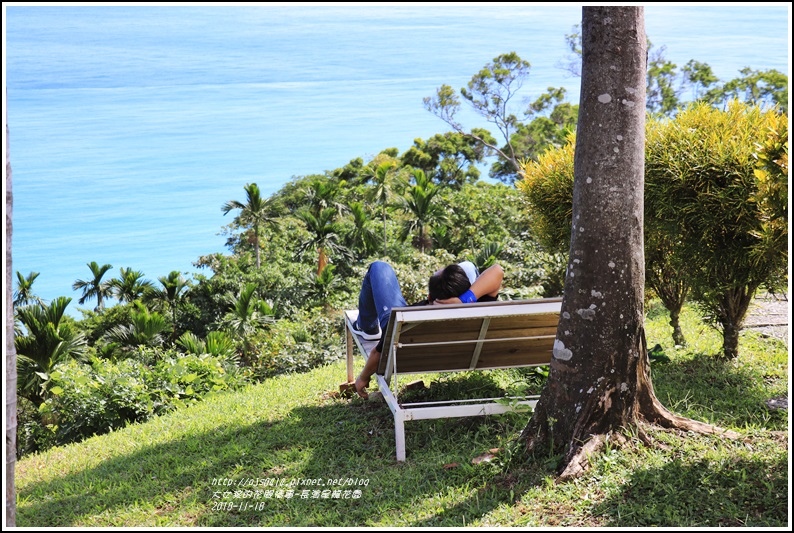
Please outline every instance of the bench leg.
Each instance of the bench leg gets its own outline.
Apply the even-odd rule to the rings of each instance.
[[[346,352],[347,374],[347,382],[350,383],[354,381],[354,375],[353,350],[354,350],[353,346],[354,342],[350,331],[347,327],[345,328],[346,334],[346,346],[347,354]]]
[[[400,413],[395,413],[395,430],[396,452],[397,461],[404,462],[406,459],[405,438],[404,421],[400,415]]]

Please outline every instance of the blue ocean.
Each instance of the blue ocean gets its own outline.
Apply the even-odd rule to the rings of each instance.
[[[176,269],[189,275],[198,271],[193,264],[200,256],[226,251],[222,231],[235,214],[223,215],[220,207],[229,200],[245,200],[244,185],[255,181],[267,196],[296,176],[325,173],[360,157],[366,161],[387,147],[406,151],[415,140],[449,130],[445,124],[423,108],[422,100],[444,83],[458,89],[496,56],[513,50],[532,64],[530,81],[521,91],[526,100],[534,100],[549,87],[566,87],[570,102],[578,103],[580,81],[563,67],[571,59],[565,38],[581,20],[581,5],[517,3],[383,4],[103,5],[19,5],[4,3],[4,107],[7,117],[13,185],[12,271],[40,273],[33,290],[47,301],[62,295],[74,298],[68,312],[79,317],[74,281],[92,277],[86,263],[112,264],[108,278],[117,276],[121,267],[140,270],[152,281]],[[775,69],[790,74],[791,10],[789,3],[739,5],[652,5],[645,8],[646,30],[652,45],[680,67],[692,59],[709,64],[723,82],[738,76],[740,68]],[[489,126],[469,111],[458,117],[466,127]]]

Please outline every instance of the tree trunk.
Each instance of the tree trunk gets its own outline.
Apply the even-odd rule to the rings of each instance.
[[[686,346],[686,340],[680,325],[680,313],[682,305],[677,306],[679,307],[673,309],[669,309],[670,315],[670,324],[673,329],[672,337],[675,344],[681,346]]]
[[[758,288],[758,284],[750,284],[727,290],[723,294],[719,305],[718,320],[722,327],[723,341],[722,357],[726,359],[735,359],[739,353],[739,335],[743,327],[745,318],[754,294]]]
[[[383,252],[383,254],[384,260],[387,256],[387,225],[385,207],[384,207],[382,216],[383,226],[384,247]]]
[[[651,280],[646,278],[648,286],[652,287],[656,294],[661,300],[668,311],[670,316],[670,324],[673,329],[672,337],[675,345],[686,346],[686,340],[680,325],[680,314],[689,292],[689,286],[678,272],[673,271],[671,267],[660,273],[653,271]],[[650,272],[646,267],[646,276]]]
[[[324,247],[318,247],[318,256],[317,271],[315,275],[320,276],[323,271],[326,267],[328,263],[328,258]]]
[[[624,428],[642,421],[701,428],[700,423],[688,423],[667,412],[656,399],[651,381],[644,326],[644,285],[645,277],[643,224],[646,43],[643,6],[587,6],[583,8],[582,31],[583,60],[580,110],[575,150],[572,234],[560,321],[555,340],[549,378],[533,414],[522,435],[530,452],[545,449],[565,453],[560,469],[562,478],[577,475],[586,467],[588,455]]]
[[[722,354],[725,359],[735,359],[738,355],[738,347],[739,335],[741,328],[736,326],[734,322],[723,323],[723,347]]]
[[[15,527],[16,506],[15,471],[17,420],[17,385],[16,356],[14,337],[14,324],[12,298],[12,209],[13,205],[12,184],[12,171],[10,161],[10,146],[7,119],[7,111],[4,110],[4,116],[6,132],[6,201],[5,218],[6,248],[5,281],[6,315],[5,319],[6,337],[6,385],[5,389],[6,401],[6,501],[6,526]]]
[[[253,236],[249,232],[248,238],[248,242],[254,246],[255,254],[256,265],[257,271],[261,267],[260,257],[259,234],[258,230],[258,226],[255,226],[253,230]]]

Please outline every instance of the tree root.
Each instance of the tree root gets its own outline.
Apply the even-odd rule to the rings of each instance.
[[[669,451],[670,447],[663,443],[659,442],[650,435],[646,430],[647,427],[650,427],[646,424],[638,424],[636,429],[638,438],[642,443],[648,447],[654,447],[659,448],[665,451]]]
[[[654,397],[650,403],[646,403],[644,408],[641,408],[640,416],[641,420],[652,426],[659,426],[665,429],[679,430],[683,431],[709,435],[720,435],[731,439],[735,439],[740,437],[739,433],[713,425],[679,416],[672,413],[662,406],[660,402]]]
[[[639,440],[647,446],[667,450],[671,449],[666,445],[652,438],[647,430],[653,428],[665,431],[676,431],[684,433],[690,432],[708,435],[717,435],[731,439],[741,438],[740,434],[717,426],[678,416],[671,413],[662,407],[658,402],[654,402],[657,409],[652,409],[651,416],[646,415],[636,422],[635,427]],[[564,461],[564,468],[558,475],[557,482],[564,482],[583,475],[588,469],[590,465],[590,458],[601,451],[608,442],[623,445],[628,441],[620,433],[592,434],[586,441],[571,445]]]
[[[609,439],[608,435],[602,434],[600,435],[594,435],[586,442],[577,449],[575,451],[572,456],[566,458],[566,467],[559,475],[557,481],[562,482],[578,477],[585,473],[589,467],[591,456],[601,451],[601,450]],[[570,449],[574,452],[574,447]]]

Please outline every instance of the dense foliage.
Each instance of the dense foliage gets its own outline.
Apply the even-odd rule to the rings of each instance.
[[[679,271],[678,279],[687,278],[692,290],[692,298],[703,307],[705,315],[722,330],[724,337],[723,355],[734,359],[738,354],[738,334],[751,301],[760,287],[775,291],[783,288],[788,265],[787,186],[788,116],[735,101],[723,111],[699,103],[679,113],[674,120],[651,122],[647,130],[646,149],[646,216],[661,239],[671,243],[670,254],[678,259],[677,266],[689,265]]]
[[[199,398],[204,394],[291,372],[302,372],[340,359],[344,353],[340,311],[356,306],[360,281],[369,262],[381,258],[393,263],[408,302],[425,299],[429,275],[445,264],[470,258],[483,268],[498,260],[506,269],[504,298],[540,296],[561,286],[546,280],[559,277],[558,267],[527,233],[528,221],[524,201],[513,187],[470,179],[450,179],[450,172],[427,171],[403,165],[395,150],[389,148],[364,165],[359,159],[331,173],[294,178],[268,199],[260,197],[256,183],[245,184],[245,201],[229,201],[219,207],[226,213],[239,213],[225,229],[229,253],[203,256],[195,264],[206,272],[187,279],[175,271],[153,283],[131,268],[122,268],[118,278],[106,279],[113,266],[90,262],[91,278],[79,284],[84,300],[103,300],[78,321],[62,316],[69,299],[18,308],[20,392],[33,406],[20,411],[20,452],[28,452],[81,439],[146,419]]]
[[[788,117],[774,109],[766,110],[734,100],[724,112],[701,103],[681,111],[673,118],[650,119],[646,124],[645,201],[646,284],[670,311],[674,338],[679,345],[685,342],[677,323],[681,308],[687,296],[701,305],[707,318],[721,330],[725,339],[724,356],[736,358],[738,334],[751,300],[761,287],[774,292],[784,288],[787,280]],[[571,214],[574,174],[572,139],[567,146],[547,151],[535,162],[527,162],[523,168],[523,180],[517,184],[532,206],[532,227],[539,241],[552,250],[567,250],[570,240]]]
[[[18,373],[20,453],[27,453],[112,430],[201,398],[205,394],[286,373],[303,371],[341,359],[344,353],[340,311],[356,306],[360,281],[369,262],[380,258],[394,265],[407,302],[425,299],[428,276],[451,261],[471,260],[483,269],[497,260],[505,270],[502,299],[561,295],[563,286],[570,226],[573,142],[578,107],[564,101],[565,89],[549,88],[520,113],[507,108],[529,75],[529,64],[513,52],[498,56],[475,76],[461,93],[464,100],[499,128],[500,141],[482,128],[465,132],[455,118],[461,102],[447,84],[424,104],[454,130],[416,141],[406,152],[388,147],[367,162],[358,157],[335,171],[293,178],[271,197],[263,198],[256,182],[243,185],[244,200],[230,199],[217,207],[234,218],[222,229],[229,252],[200,256],[194,264],[203,271],[189,278],[176,270],[152,281],[130,266],[109,279],[113,265],[87,262],[90,275],[73,283],[80,305],[95,301],[94,309],[81,309],[82,321],[63,314],[72,298],[61,297],[47,304],[36,296],[32,286],[39,273],[17,274],[18,285],[14,295]],[[741,155],[739,187],[723,198],[742,211],[741,244],[729,244],[748,272],[768,268],[745,287],[778,286],[782,282],[780,244],[787,240],[787,132],[783,118],[748,123],[741,138],[724,131],[726,143],[717,138],[714,143]],[[649,231],[649,284],[675,317],[691,285],[673,286],[693,259],[670,252],[685,235]],[[701,90],[702,100],[716,104],[744,90],[747,101],[779,102],[784,92],[779,73],[751,71],[723,86],[716,83],[707,65],[693,62],[682,70]],[[659,161],[659,170],[649,173],[649,183],[674,167],[689,178],[721,181],[727,162],[704,142],[687,169]],[[678,75],[658,54],[648,84],[660,88],[658,106],[672,114],[679,108],[676,94],[662,90]],[[490,176],[505,183],[482,182],[478,167],[494,156]],[[700,201],[681,192],[696,220]],[[707,303],[708,281],[699,278],[699,299]],[[671,148],[670,133],[659,129],[660,143]],[[715,173],[698,173],[703,162]],[[768,117],[768,113],[747,112],[747,116]],[[670,152],[687,151],[685,142]],[[721,290],[733,280],[722,277]],[[519,191],[512,183],[520,173]]]

